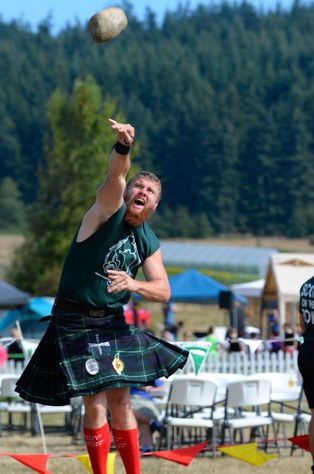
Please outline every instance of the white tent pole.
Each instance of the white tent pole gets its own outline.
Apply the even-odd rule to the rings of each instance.
[[[23,342],[24,342],[24,339],[20,323],[17,319],[16,322],[16,326],[19,332],[21,344],[23,350],[24,358],[25,359],[24,362],[28,362],[30,358],[30,357],[26,348]]]
[[[20,323],[17,319],[15,322],[17,329],[18,329],[21,341],[23,341],[23,335]]]
[[[44,454],[47,454],[47,448],[45,434],[40,409],[37,403],[35,405],[37,417],[39,428],[42,440]]]

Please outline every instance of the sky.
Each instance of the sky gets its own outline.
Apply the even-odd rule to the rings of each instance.
[[[75,24],[78,19],[83,25],[90,17],[101,9],[113,6],[121,5],[121,1],[99,0],[0,0],[0,17],[2,21],[9,22],[14,19],[20,20],[31,25],[35,29],[42,20],[47,18],[48,14],[52,14],[53,28],[55,32],[63,28],[68,24]],[[179,5],[189,5],[192,10],[200,3],[206,5],[213,4],[220,4],[222,0],[128,0],[129,3],[133,5],[133,14],[140,20],[144,19],[146,7],[149,7],[152,11],[156,13],[158,21],[162,21],[165,11],[175,11]],[[258,8],[262,7],[267,10],[274,7],[277,3],[277,0],[248,0],[254,7]],[[293,0],[278,0],[282,7],[288,9],[292,6]],[[301,4],[310,4],[313,0],[301,0]],[[232,5],[235,0],[229,0]]]

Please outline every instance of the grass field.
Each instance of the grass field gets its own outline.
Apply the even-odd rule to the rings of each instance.
[[[243,461],[218,453],[215,460],[207,453],[194,458],[188,467],[152,456],[143,456],[141,462],[141,474],[190,474],[225,474],[232,473],[251,474],[255,472],[259,474],[296,474],[304,474],[310,472],[311,461],[309,453],[302,453],[300,449],[296,450],[291,458],[289,448],[282,448],[279,457],[270,460],[261,466],[257,467]],[[33,437],[27,434],[4,434],[0,439],[0,453],[37,454],[43,454],[41,437]],[[63,434],[48,434],[46,438],[48,454],[56,456],[65,454],[82,455],[86,454],[85,445],[76,446],[71,441],[71,437]],[[87,472],[83,465],[76,458],[62,457],[53,457],[48,460],[47,467],[53,474],[83,474]],[[0,456],[0,474],[15,474],[32,472],[26,467],[17,461],[7,456]],[[115,462],[115,474],[121,474],[125,472],[120,458],[118,455]]]

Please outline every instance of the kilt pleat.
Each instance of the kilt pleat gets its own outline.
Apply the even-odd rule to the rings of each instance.
[[[65,405],[69,403],[69,396],[65,376],[59,363],[54,341],[56,337],[56,332],[53,325],[49,324],[47,330],[17,383],[16,390],[22,398],[31,402],[49,405]]]
[[[151,385],[157,378],[169,376],[185,365],[189,354],[186,350],[160,339],[125,322],[124,316],[91,317],[85,314],[77,313],[67,313],[63,310],[58,309],[48,327],[47,331],[19,380],[17,384],[17,390],[21,397],[27,400],[50,405],[61,405],[69,403],[71,397],[92,394],[112,388],[133,386],[137,387]]]

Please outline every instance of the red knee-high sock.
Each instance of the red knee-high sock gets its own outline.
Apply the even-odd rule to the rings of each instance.
[[[112,433],[114,440],[115,445],[121,457],[125,467],[127,474],[140,474],[140,456],[139,451],[138,430],[137,428],[130,430],[119,430],[113,429]]]
[[[100,428],[96,429],[91,429],[84,427],[84,436],[85,442],[90,459],[93,471],[94,474],[107,474],[107,460],[111,442],[110,435],[110,431],[108,423]]]

